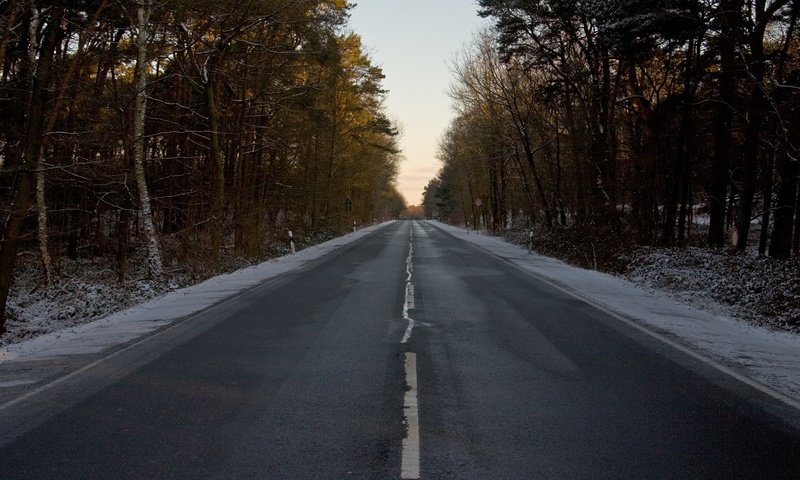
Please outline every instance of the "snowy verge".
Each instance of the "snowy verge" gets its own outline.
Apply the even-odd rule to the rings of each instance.
[[[339,248],[355,241],[391,222],[363,228],[358,231],[305,249],[294,254],[272,259],[257,265],[214,277],[195,285],[176,290],[157,298],[89,323],[39,336],[35,338],[0,348],[0,363],[15,361],[43,359],[66,355],[92,354],[100,352],[110,347],[128,342],[182,318],[211,306],[267,280],[297,269]]]
[[[646,291],[628,280],[600,272],[573,267],[559,260],[534,254],[529,255],[526,249],[509,243],[499,238],[433,221],[429,223],[460,239],[470,242],[518,266],[608,310],[647,326],[657,332],[665,333],[678,339],[680,343],[773,389],[795,399],[800,399],[800,336],[752,325],[742,320],[697,309],[655,292]]]

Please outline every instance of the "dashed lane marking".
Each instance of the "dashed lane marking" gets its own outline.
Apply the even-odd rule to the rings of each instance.
[[[419,409],[417,391],[417,377],[416,354],[409,352],[405,354],[405,368],[406,384],[407,390],[404,397],[404,421],[406,428],[406,434],[403,440],[402,449],[401,472],[401,478],[411,480],[420,478],[420,440],[419,417]]]

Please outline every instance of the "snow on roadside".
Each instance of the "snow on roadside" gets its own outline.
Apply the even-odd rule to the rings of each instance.
[[[747,319],[749,323],[774,327],[784,330],[800,329],[800,265],[799,259],[777,260],[752,253],[731,255],[697,247],[669,248],[639,247],[633,254],[624,276],[639,285],[655,291],[665,291],[680,301],[720,314]]]
[[[0,339],[0,346],[16,343],[55,331],[84,324],[132,306],[152,299],[191,283],[188,276],[175,272],[154,281],[147,278],[146,262],[133,261],[130,266],[128,280],[118,283],[116,271],[97,259],[79,258],[78,259],[62,260],[57,282],[50,286],[43,285],[43,273],[39,262],[29,259],[20,263],[15,272],[15,276],[7,306],[7,332]]]
[[[512,262],[526,270],[605,308],[659,332],[666,333],[698,352],[738,371],[786,395],[800,399],[800,336],[752,324],[718,312],[722,309],[709,300],[708,308],[698,309],[654,289],[645,290],[628,280],[605,273],[577,268],[555,259],[534,254],[528,255],[527,249],[506,242],[500,238],[484,234],[469,233],[463,229],[438,222],[430,222],[435,226]]]
[[[91,354],[99,352],[109,347],[127,342],[164,326],[178,319],[199,311],[235,294],[282,274],[299,268],[386,225],[379,224],[309,247],[294,254],[275,258],[259,264],[214,277],[195,285],[175,290],[159,297],[89,323],[74,325],[0,348],[0,362],[49,358],[62,355]]]

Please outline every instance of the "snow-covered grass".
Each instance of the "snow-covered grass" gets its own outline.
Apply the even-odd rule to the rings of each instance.
[[[711,312],[737,317],[749,323],[800,332],[800,259],[776,260],[751,254],[732,255],[720,250],[712,250],[694,247],[680,248],[663,248],[641,247],[631,254],[624,277],[643,287],[655,292],[664,292],[683,302]]]
[[[773,327],[770,323],[749,315],[744,312],[781,310],[773,304],[780,298],[785,311],[779,313],[787,318],[797,318],[798,273],[797,264],[777,262],[750,256],[733,256],[696,249],[643,249],[633,255],[628,277],[575,267],[556,259],[535,254],[529,255],[526,248],[484,233],[476,234],[454,226],[433,222],[437,227],[517,264],[522,268],[578,296],[657,332],[663,332],[694,351],[795,399],[800,399],[800,335]],[[763,304],[774,302],[764,310]],[[776,280],[761,278],[768,275]]]
[[[58,330],[83,324],[156,297],[190,283],[190,277],[184,273],[169,272],[159,281],[147,280],[144,261],[133,261],[126,281],[118,283],[116,273],[103,261],[79,258],[74,260],[62,259],[60,275],[51,287],[44,286],[40,264],[32,261],[22,262],[16,272],[14,282],[7,306],[8,319],[7,326],[8,331],[0,340],[0,345],[12,344]]]

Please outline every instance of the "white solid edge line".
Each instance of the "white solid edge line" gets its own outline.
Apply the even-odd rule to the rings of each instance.
[[[526,272],[544,283],[586,303],[608,315],[650,336],[691,357],[704,363],[733,378],[795,409],[800,411],[800,401],[782,393],[725,365],[669,338],[665,335],[657,332],[626,317],[591,299],[563,287],[533,272],[523,269]]]
[[[407,390],[404,397],[404,417],[406,428],[406,434],[403,440],[402,446],[401,475],[402,479],[414,480],[420,478],[420,441],[419,418],[419,411],[417,391],[417,377],[416,354],[408,352],[405,355],[405,371]]]
[[[59,377],[9,401],[4,404],[0,405],[0,411],[7,409],[69,380],[76,377],[104,362],[112,359],[141,345],[145,340],[158,337],[171,330],[181,323],[173,323],[164,330],[151,335],[140,337],[127,346],[102,357],[84,366],[61,377]]]

